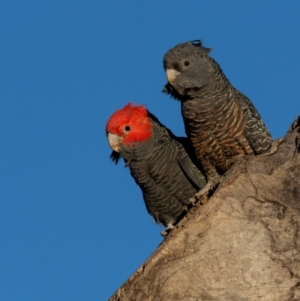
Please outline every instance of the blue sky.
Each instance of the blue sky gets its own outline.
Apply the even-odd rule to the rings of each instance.
[[[140,191],[122,162],[116,166],[109,160],[110,150],[105,137],[105,124],[110,115],[129,101],[144,105],[177,135],[184,135],[179,103],[160,92],[166,80],[162,65],[163,54],[178,43],[201,38],[205,46],[213,48],[212,56],[217,60],[233,85],[249,97],[258,109],[274,138],[282,137],[300,110],[299,70],[300,36],[300,1],[176,1],[79,1],[75,0],[29,1],[3,0],[0,5],[1,55],[0,70],[0,299],[4,301],[105,300],[149,257],[162,240],[159,227],[153,223],[146,211]]]

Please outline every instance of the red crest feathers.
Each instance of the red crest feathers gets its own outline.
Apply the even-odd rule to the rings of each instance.
[[[123,144],[128,144],[137,142],[141,142],[147,140],[151,137],[152,131],[152,124],[147,111],[146,107],[142,105],[136,105],[129,103],[121,109],[116,111],[109,119],[106,126],[106,131],[117,135],[123,137]]]

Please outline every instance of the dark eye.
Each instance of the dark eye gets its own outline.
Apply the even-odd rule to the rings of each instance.
[[[126,125],[128,126],[125,126],[125,131],[130,131],[131,127],[130,129],[130,126]]]
[[[185,61],[184,63],[184,67],[185,65],[186,67],[190,65],[190,62],[189,61]]]

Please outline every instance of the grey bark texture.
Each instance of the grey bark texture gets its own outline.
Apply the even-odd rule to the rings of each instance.
[[[300,119],[299,116],[280,145],[277,152],[269,156],[263,155],[245,158],[236,163],[226,174],[218,188],[204,205],[196,204],[149,258],[108,301],[166,301],[171,300],[198,301],[232,301],[300,301],[300,155],[299,151],[300,131],[299,127]]]

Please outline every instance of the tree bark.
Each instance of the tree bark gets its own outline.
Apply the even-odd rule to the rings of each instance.
[[[159,301],[164,300],[205,301],[209,300],[218,301],[225,300],[248,301],[300,301],[300,156],[299,151],[300,131],[300,115],[274,154],[243,158],[228,171],[218,188],[204,205],[196,204],[180,222],[150,257],[108,301]]]

